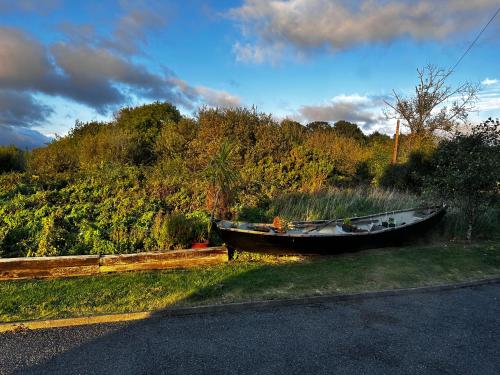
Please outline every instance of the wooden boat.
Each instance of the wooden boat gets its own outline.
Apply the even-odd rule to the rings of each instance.
[[[280,228],[272,224],[261,224],[229,221],[223,220],[215,222],[216,229],[230,251],[238,250],[263,253],[284,254],[334,254],[372,248],[398,245],[422,235],[428,230],[434,227],[446,212],[446,205],[422,208],[418,208],[380,213],[373,215],[334,220],[302,221],[291,222],[286,228]]]

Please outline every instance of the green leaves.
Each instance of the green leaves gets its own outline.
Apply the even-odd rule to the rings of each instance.
[[[471,129],[470,133],[457,133],[452,139],[441,142],[432,159],[435,170],[428,182],[428,189],[440,198],[453,204],[461,209],[468,219],[469,225],[467,237],[471,236],[472,230],[479,216],[496,197],[497,184],[500,179],[500,122],[489,119],[485,122]]]
[[[205,171],[205,174],[211,185],[221,191],[230,190],[235,186],[239,179],[239,175],[233,166],[231,159],[233,155],[233,147],[227,142],[222,142],[218,151],[211,159]]]

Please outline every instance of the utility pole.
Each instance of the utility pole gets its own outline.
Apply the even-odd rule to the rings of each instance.
[[[396,131],[394,137],[394,142],[392,158],[392,164],[396,164],[397,160],[398,147],[399,131],[400,123],[400,119],[397,119]]]

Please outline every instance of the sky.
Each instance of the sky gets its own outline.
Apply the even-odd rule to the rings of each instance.
[[[13,144],[29,149],[42,145],[57,135],[65,135],[77,121],[110,121],[118,108],[156,101],[171,101],[185,116],[195,116],[199,106],[227,107],[252,106],[279,119],[287,117],[301,122],[346,120],[357,123],[367,133],[378,131],[390,133],[394,131],[394,120],[387,120],[383,114],[384,100],[391,100],[392,90],[403,96],[411,95],[417,82],[417,69],[429,64],[445,68],[452,67],[499,7],[499,0],[298,0],[152,1],[0,0],[0,144]],[[489,26],[448,79],[452,86],[468,81],[480,85],[476,111],[470,115],[470,121],[479,122],[491,117],[500,117],[500,14]]]

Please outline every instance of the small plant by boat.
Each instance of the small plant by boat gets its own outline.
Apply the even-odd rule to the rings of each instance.
[[[278,216],[273,219],[273,227],[277,233],[286,233],[287,231],[290,227],[290,222],[284,218]]]
[[[342,229],[343,231],[348,232],[355,232],[357,228],[356,225],[353,225],[350,218],[344,218],[343,220]]]

